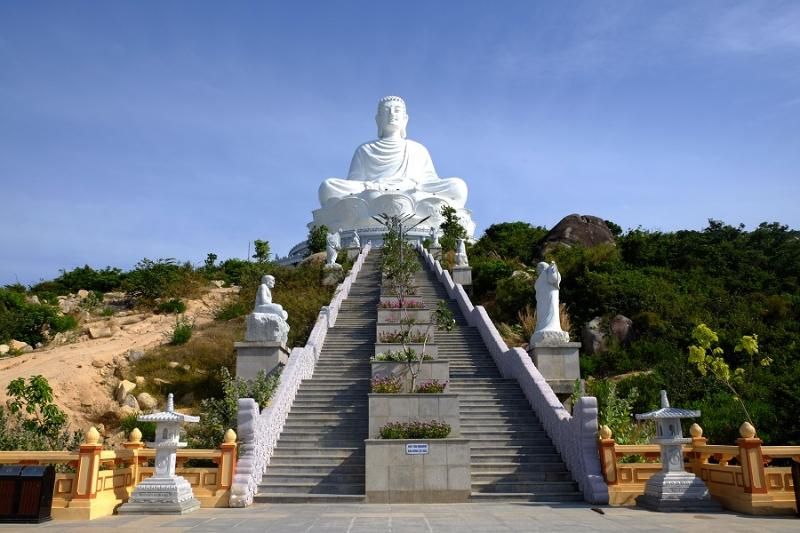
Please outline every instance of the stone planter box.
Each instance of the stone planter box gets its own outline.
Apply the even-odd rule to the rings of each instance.
[[[441,439],[397,440],[369,439],[365,441],[366,449],[365,467],[366,471],[366,503],[452,503],[469,501],[471,490],[470,451],[469,440],[456,438]],[[428,453],[412,455],[407,453],[407,444],[428,445]]]
[[[437,394],[412,394],[408,393],[390,394],[369,393],[369,438],[379,438],[379,429],[389,422],[429,421],[434,420],[445,422],[451,426],[451,437],[460,437],[460,412],[458,394],[446,393]]]
[[[383,343],[377,342],[375,345],[375,355],[389,351],[400,351],[404,348],[402,343]],[[425,344],[425,354],[429,355],[435,359],[438,354],[438,349],[436,344]],[[418,354],[422,354],[423,345],[420,343],[409,343],[405,347],[415,350]]]
[[[397,309],[392,309],[378,308],[377,317],[378,324],[399,324],[401,320],[412,320],[417,324],[426,324],[431,323],[432,312],[429,308]]]
[[[401,377],[405,392],[411,392],[411,376],[406,363],[398,362],[373,361],[371,364],[371,375],[373,378],[377,376],[383,377],[394,376]],[[417,380],[417,385],[426,381],[437,380],[441,383],[448,382],[445,391],[449,390],[449,361],[441,360],[429,360],[420,362],[420,368]]]
[[[385,333],[395,333],[410,330],[411,334],[427,335],[427,344],[435,343],[435,333],[436,329],[435,325],[427,324],[420,324],[402,325],[394,323],[381,323],[379,322],[376,327],[376,338],[380,343],[380,336]]]

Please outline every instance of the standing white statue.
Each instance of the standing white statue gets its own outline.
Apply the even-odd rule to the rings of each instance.
[[[535,330],[530,340],[531,346],[538,344],[560,344],[569,342],[569,333],[563,331],[560,324],[559,291],[561,276],[555,263],[540,262],[537,266],[537,273],[538,277],[535,283],[537,321]]]
[[[469,266],[468,258],[466,252],[465,241],[463,238],[459,238],[457,242],[457,246],[455,258],[455,266],[460,267],[465,267]]]
[[[360,237],[357,230],[353,230],[353,235],[351,247],[354,248],[361,248]]]
[[[285,343],[288,339],[289,326],[287,322],[288,314],[281,305],[272,302],[271,288],[275,287],[275,277],[270,275],[265,275],[257,291],[254,310],[247,318],[245,340],[252,342],[272,342]]]
[[[337,255],[339,250],[341,246],[340,235],[338,231],[335,233],[328,233],[326,239],[326,265],[328,266],[336,264]]]
[[[430,232],[431,245],[429,246],[433,247],[440,248],[441,246],[439,242],[439,235],[436,227],[431,227]]]

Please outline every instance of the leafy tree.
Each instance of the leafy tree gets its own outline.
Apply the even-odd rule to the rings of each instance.
[[[254,246],[255,252],[252,257],[256,259],[260,263],[264,263],[269,260],[270,250],[270,246],[268,241],[260,240],[254,240]]]
[[[218,257],[217,254],[216,254],[212,252],[207,253],[207,257],[204,262],[204,268],[207,270],[211,270],[216,267],[215,266]]]
[[[329,228],[325,225],[319,225],[321,226],[314,225],[309,230],[307,240],[309,254],[313,254],[321,252],[326,249],[326,241]]]
[[[532,266],[536,260],[536,252],[547,233],[546,228],[539,226],[534,227],[528,223],[519,221],[493,224],[487,228],[481,237],[472,248],[471,253],[475,255],[481,255],[505,260],[516,259],[527,265]]]
[[[752,420],[741,397],[741,395],[734,386],[744,384],[746,380],[746,370],[742,367],[732,369],[724,357],[724,351],[720,346],[715,346],[719,341],[718,335],[704,324],[700,324],[692,331],[692,336],[696,343],[689,346],[688,350],[689,354],[688,361],[696,366],[701,375],[711,375],[729,390],[735,400],[739,402],[748,421],[752,424]],[[749,356],[751,370],[754,363],[753,359],[759,352],[757,335],[742,336],[734,348],[735,352],[743,352]],[[758,363],[762,366],[768,366],[773,360],[767,356],[760,356]]]
[[[440,240],[443,252],[450,250],[455,250],[457,244],[457,240],[461,238],[466,238],[466,229],[460,223],[455,209],[448,205],[442,205],[441,214],[444,220],[440,225],[442,233]]]
[[[53,392],[47,380],[42,375],[35,375],[27,381],[23,378],[13,379],[7,387],[9,414],[0,406],[0,449],[7,450],[23,449],[34,450],[52,450],[73,449],[79,445],[82,436],[80,432],[70,434],[67,430],[67,415],[53,403]]]

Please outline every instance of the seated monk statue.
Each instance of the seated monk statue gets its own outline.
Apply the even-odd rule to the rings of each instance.
[[[331,178],[324,181],[319,189],[319,201],[323,207],[349,195],[360,195],[372,198],[388,193],[403,193],[418,201],[432,197],[441,198],[455,208],[464,208],[467,198],[467,185],[459,178],[440,178],[437,174],[428,151],[424,146],[414,141],[406,139],[406,128],[408,121],[405,102],[398,96],[386,96],[379,101],[376,119],[379,139],[358,146],[352,159],[347,179]]]
[[[277,315],[286,320],[289,314],[284,310],[280,304],[272,303],[271,289],[275,286],[275,277],[270,275],[266,275],[262,277],[262,282],[258,289],[255,304],[254,313],[271,314]]]

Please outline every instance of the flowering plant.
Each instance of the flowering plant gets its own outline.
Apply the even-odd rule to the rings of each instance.
[[[402,392],[402,384],[399,378],[394,376],[383,377],[377,376],[371,379],[371,393],[394,394]]]
[[[447,385],[447,381],[441,383],[436,379],[424,382],[418,386],[415,392],[418,393],[432,394],[443,393]]]
[[[380,428],[379,432],[382,439],[439,439],[446,438],[451,431],[451,426],[447,423],[434,420],[427,422],[421,421],[399,422],[390,422]]]

